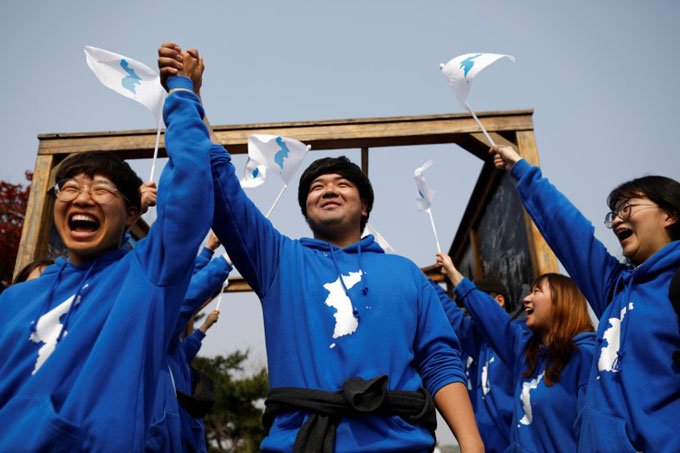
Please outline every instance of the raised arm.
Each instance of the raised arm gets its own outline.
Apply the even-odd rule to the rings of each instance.
[[[465,315],[464,311],[455,303],[441,287],[441,286],[433,281],[430,281],[437,294],[449,322],[460,342],[462,351],[468,356],[477,360],[479,355],[481,341],[483,340],[483,336],[477,331],[471,318]]]
[[[196,259],[194,269],[194,274],[204,268],[212,258],[216,249],[220,246],[220,242],[216,235],[212,231],[209,236],[208,240],[205,246],[197,256]]]
[[[462,301],[472,317],[477,328],[484,336],[507,367],[513,370],[523,349],[524,329],[511,321],[510,317],[500,305],[489,295],[477,289],[473,283],[461,275],[448,255],[439,252],[437,256],[437,262],[441,267],[442,271],[454,286],[454,292],[457,299]]]
[[[192,272],[196,252],[206,234],[212,221],[213,203],[209,158],[210,144],[207,130],[202,122],[203,110],[198,99],[192,91],[192,82],[189,76],[202,71],[197,61],[185,53],[184,66],[178,77],[168,78],[167,85],[170,91],[164,105],[164,117],[167,128],[165,135],[165,143],[169,160],[159,180],[157,211],[157,219],[151,227],[147,237],[135,250],[149,280],[160,286],[173,285]]]
[[[212,259],[202,270],[193,275],[186,293],[175,328],[174,335],[178,335],[184,328],[187,323],[215,291],[220,288],[228,276],[232,268],[223,256]]]
[[[495,146],[492,150],[496,167],[511,170],[511,174],[517,181],[517,190],[524,206],[545,239],[567,271],[577,284],[591,305],[597,316],[601,316],[609,301],[608,289],[612,287],[623,267],[616,258],[610,255],[603,244],[595,238],[593,225],[581,213],[577,208],[542,175],[540,168],[531,165],[519,156],[515,150],[508,146]]]
[[[264,296],[278,268],[279,262],[279,248],[282,236],[272,225],[246,195],[241,187],[229,154],[222,146],[216,143],[217,138],[213,133],[212,137],[213,143],[210,155],[214,188],[214,215],[213,230],[222,242],[235,266],[260,298]],[[170,44],[159,49],[159,66],[161,70],[161,78],[170,76],[182,70],[183,64],[177,56],[177,49]],[[200,87],[201,83],[197,81],[193,84]]]

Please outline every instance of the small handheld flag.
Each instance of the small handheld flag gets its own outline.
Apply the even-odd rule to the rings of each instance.
[[[374,236],[376,241],[387,254],[396,254],[396,252],[385,239],[370,223],[366,223],[364,231],[363,237],[370,235]]]
[[[431,210],[431,206],[435,195],[435,191],[429,188],[425,181],[424,172],[433,165],[433,160],[429,160],[414,171],[414,175],[418,191],[418,195],[416,199],[418,210],[427,212],[429,216],[437,247],[437,251],[441,253],[441,249],[433,217]]]
[[[157,125],[157,132],[150,181],[154,181],[154,174],[159,144],[162,121],[162,109],[166,94],[160,83],[160,76],[149,67],[133,59],[105,50],[89,46],[84,49],[87,64],[101,83],[116,92],[140,103],[149,109],[155,117]]]
[[[266,178],[267,168],[265,164],[262,164],[256,161],[251,158],[248,158],[245,169],[243,178],[240,181],[241,186],[244,188],[250,188],[257,187],[264,183]]]
[[[493,146],[495,144],[483,126],[470,106],[468,99],[471,82],[478,73],[485,68],[500,59],[506,58],[515,63],[515,58],[510,55],[486,53],[469,53],[454,58],[445,64],[440,64],[440,68],[442,72],[447,78],[449,83],[462,107],[469,111],[481,129],[487,139]]]
[[[257,134],[253,134],[248,137],[248,156],[259,165],[265,165],[269,172],[273,172],[279,175],[284,182],[284,186],[266,215],[268,219],[285,192],[289,182],[294,175],[304,159],[311,146],[305,144],[297,140],[291,138],[273,135]]]

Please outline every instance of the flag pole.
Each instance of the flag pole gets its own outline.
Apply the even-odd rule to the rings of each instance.
[[[161,129],[162,122],[162,118],[160,116],[158,119],[156,138],[154,152],[152,160],[152,166],[150,174],[149,181],[153,182],[154,180],[155,167],[156,165],[159,146]]]
[[[221,305],[222,299],[222,295],[223,297],[225,287],[228,286],[228,277],[225,281],[226,285],[223,283],[221,291],[217,302],[216,309],[217,310],[219,311]],[[223,257],[229,265],[233,267],[233,265],[232,261],[229,256],[226,252],[223,255]]]
[[[265,217],[268,219],[274,209],[280,200],[287,188],[287,184],[284,184],[284,185],[271,207],[267,213]]]
[[[218,298],[218,300],[216,306],[216,310],[220,310],[221,303],[222,301],[222,297],[224,293],[224,286],[222,286],[222,289]]]
[[[482,132],[492,146],[495,146],[495,143],[490,136],[478,118],[475,113],[470,106],[467,100],[465,102],[465,106],[481,129]]]
[[[431,208],[426,209],[427,214],[428,213],[430,220],[435,239],[438,253],[441,253],[441,249],[439,240],[435,225]]]

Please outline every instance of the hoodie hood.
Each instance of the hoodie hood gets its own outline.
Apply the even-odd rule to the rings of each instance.
[[[596,332],[581,332],[573,337],[573,340],[576,345],[580,347],[587,346],[593,346],[596,341]]]
[[[312,249],[326,252],[327,251],[342,251],[350,254],[371,252],[376,253],[385,253],[379,244],[375,240],[374,235],[367,235],[359,241],[344,248],[338,247],[328,242],[319,240],[312,238],[301,238],[300,241],[305,247]]]

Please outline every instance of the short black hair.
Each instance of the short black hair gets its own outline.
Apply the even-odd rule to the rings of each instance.
[[[328,174],[337,174],[341,176],[356,185],[361,199],[366,205],[366,216],[362,216],[360,226],[362,233],[368,220],[374,200],[374,194],[372,186],[368,177],[362,172],[361,168],[352,162],[345,156],[333,157],[322,158],[315,161],[305,170],[300,178],[298,190],[298,200],[303,216],[307,217],[306,210],[306,203],[312,182],[320,176]]]
[[[493,278],[486,278],[484,279],[475,280],[475,286],[480,290],[487,293],[500,295],[504,297],[504,309],[510,314],[513,310],[513,304],[512,304],[509,296],[509,292],[507,288],[500,280]]]
[[[674,215],[679,218],[668,230],[670,236],[672,241],[680,239],[680,182],[667,177],[655,175],[650,175],[631,180],[624,183],[615,188],[609,195],[607,199],[607,203],[610,210],[614,211],[621,202],[636,197],[646,197],[658,206],[669,215]]]
[[[82,173],[89,178],[93,178],[97,174],[107,177],[113,182],[118,190],[123,194],[126,199],[126,207],[135,207],[141,210],[141,198],[139,190],[142,181],[127,162],[109,152],[99,151],[93,151],[75,154],[72,154],[59,164],[55,176],[55,182],[74,177]]]

